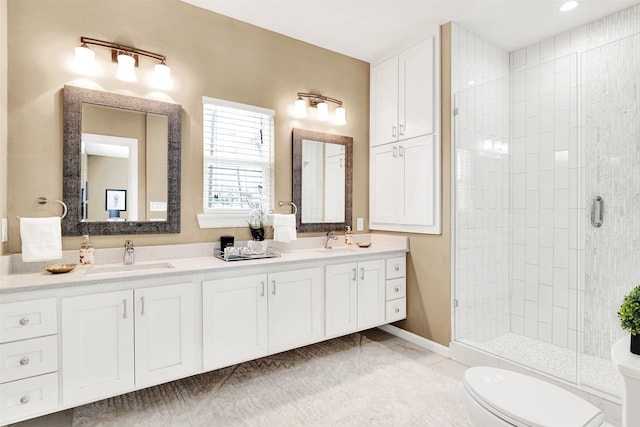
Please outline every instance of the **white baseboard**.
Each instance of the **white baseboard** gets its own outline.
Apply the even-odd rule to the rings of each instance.
[[[448,358],[449,358],[449,348],[425,338],[392,325],[388,324],[377,327],[380,329],[393,335],[404,339],[425,349]]]

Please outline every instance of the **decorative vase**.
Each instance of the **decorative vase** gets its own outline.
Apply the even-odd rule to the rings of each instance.
[[[256,240],[252,240],[247,242],[247,246],[251,251],[252,254],[262,254],[266,253],[268,245],[268,242],[265,240],[260,241]]]
[[[640,355],[640,334],[631,334],[630,339],[630,349],[631,353],[638,355]]]
[[[256,228],[250,227],[250,231],[253,239],[255,241],[264,241],[265,237],[265,231],[264,227],[260,227]]]

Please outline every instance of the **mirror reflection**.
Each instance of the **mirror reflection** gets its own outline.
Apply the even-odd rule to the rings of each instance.
[[[121,234],[180,233],[180,157],[182,109],[181,105],[70,86],[64,86],[64,161],[63,198],[68,207],[68,213],[63,222],[63,235],[91,234],[96,235]]]
[[[352,197],[352,138],[348,137],[298,129],[293,129],[293,201],[298,207],[297,228],[299,232],[319,231],[344,230],[347,225],[351,225]]]
[[[167,205],[167,146],[168,116],[83,103],[82,110],[81,171],[81,211],[82,221],[166,221]],[[115,194],[125,197],[126,210],[108,209],[109,199],[106,194],[108,189],[123,191]]]

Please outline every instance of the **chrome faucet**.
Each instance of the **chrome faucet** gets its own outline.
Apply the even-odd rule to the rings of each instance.
[[[327,249],[332,249],[333,247],[333,242],[334,240],[338,240],[338,236],[334,236],[334,232],[332,231],[328,231],[326,235],[326,240],[324,248]]]
[[[133,243],[130,239],[125,241],[125,246],[123,262],[124,265],[133,265],[134,263],[134,248]]]

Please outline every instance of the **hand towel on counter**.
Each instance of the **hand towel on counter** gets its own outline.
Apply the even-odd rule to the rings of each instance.
[[[273,214],[274,241],[286,243],[297,240],[296,229],[296,216],[293,214]]]
[[[23,262],[33,262],[62,259],[61,228],[61,217],[47,217],[45,218],[20,218],[20,231],[22,243],[22,258]]]

